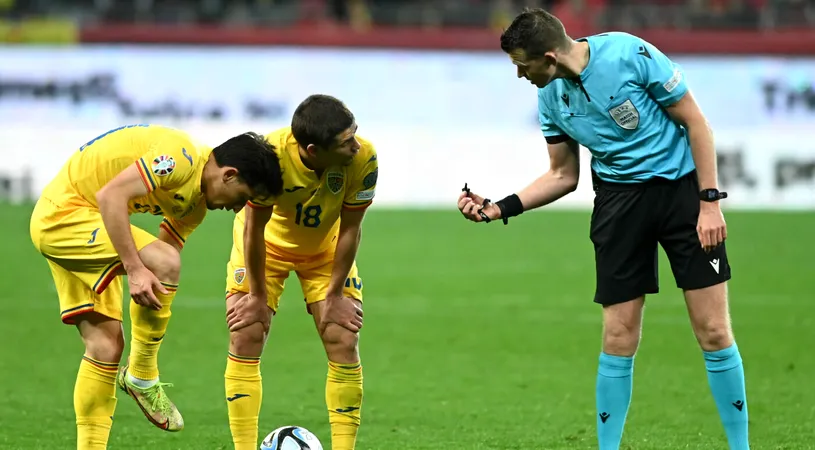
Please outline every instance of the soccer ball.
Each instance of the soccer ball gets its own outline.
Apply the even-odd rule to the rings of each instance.
[[[271,432],[262,442],[260,446],[260,450],[323,450],[322,445],[315,435],[303,427],[295,426],[283,426]]]

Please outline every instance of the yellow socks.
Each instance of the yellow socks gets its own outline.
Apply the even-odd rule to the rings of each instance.
[[[112,423],[112,417],[114,413],[117,401],[115,394],[115,382],[117,374],[118,362],[101,362],[85,356],[81,362],[74,390],[74,405],[77,427],[77,450],[102,450],[106,449]]]
[[[260,370],[260,357],[243,357],[229,353],[227,361],[225,376],[225,387],[230,429],[232,434],[235,450],[258,450],[258,420],[262,398],[262,380]]]
[[[326,403],[328,408],[332,442],[332,450],[354,450],[356,438],[360,422],[360,415],[363,397],[363,383],[362,368],[360,363],[350,364],[340,364],[329,361],[326,388]]]
[[[169,294],[154,293],[163,306],[159,311],[140,306],[131,300],[130,305],[131,329],[132,338],[128,372],[130,376],[143,380],[155,380],[159,378],[158,361],[158,352],[169,322],[171,314],[171,305],[177,290],[177,284],[161,282]]]
[[[229,353],[225,376],[225,387],[229,418],[229,423],[235,450],[256,450],[258,443],[258,421],[262,400],[262,380],[260,370],[260,357],[244,357]],[[362,404],[363,379],[361,364],[341,364],[329,362],[326,389],[326,403],[328,408],[332,439],[332,450],[353,450],[360,422],[360,412]]]

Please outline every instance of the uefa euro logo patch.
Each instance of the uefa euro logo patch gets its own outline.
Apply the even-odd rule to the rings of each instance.
[[[152,163],[152,170],[155,175],[160,176],[164,176],[168,175],[172,173],[174,169],[176,164],[174,160],[171,156],[163,155],[155,158]]]
[[[244,268],[239,268],[234,271],[234,279],[237,284],[242,284],[245,278],[246,273],[246,269]]]

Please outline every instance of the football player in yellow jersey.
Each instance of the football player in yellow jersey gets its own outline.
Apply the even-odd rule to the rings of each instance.
[[[170,307],[178,285],[180,266],[180,252],[187,238],[204,218],[208,209],[241,210],[249,200],[262,204],[282,191],[281,169],[274,149],[263,137],[253,133],[239,135],[212,149],[197,144],[185,133],[174,129],[150,125],[131,125],[106,132],[79,148],[42,192],[32,214],[30,232],[34,246],[48,261],[58,293],[62,322],[77,326],[85,347],[74,390],[74,405],[77,427],[77,449],[106,449],[116,403],[115,384],[135,399],[147,418],[155,425],[170,432],[183,429],[183,419],[164,391],[165,383],[159,383],[157,356],[171,314]],[[131,302],[132,340],[129,362],[118,371],[124,345],[122,321],[123,282],[120,275],[127,275]],[[164,216],[157,237],[129,223],[129,214],[148,213]]]
[[[362,325],[362,282],[355,263],[363,217],[374,196],[378,173],[377,155],[372,144],[356,135],[357,126],[353,115],[342,102],[330,96],[314,95],[303,101],[294,112],[291,126],[271,133],[266,137],[280,155],[285,190],[269,209],[251,204],[234,219],[232,256],[227,267],[227,322],[230,329],[230,340],[225,377],[225,386],[230,426],[236,450],[256,450],[258,445],[258,420],[262,395],[260,358],[286,279],[291,271],[297,272],[308,312],[312,315],[329,360],[325,397],[328,409],[333,450],[351,450],[355,446],[363,394],[363,380],[358,348],[358,332]]]

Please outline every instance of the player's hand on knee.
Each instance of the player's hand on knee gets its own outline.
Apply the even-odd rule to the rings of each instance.
[[[268,306],[266,298],[252,294],[248,294],[237,300],[227,311],[226,318],[230,333],[239,330],[254,323],[262,323],[265,333],[269,330],[271,318],[271,311]]]
[[[700,210],[697,226],[697,232],[700,243],[705,252],[709,252],[723,243],[727,236],[726,224],[722,212],[718,205],[714,204],[703,204]]]
[[[136,304],[156,310],[160,310],[163,306],[156,296],[154,292],[157,291],[163,294],[168,294],[168,292],[154,274],[147,268],[143,266],[127,273],[130,296]]]
[[[330,323],[334,323],[355,333],[359,332],[363,325],[363,314],[362,309],[353,298],[343,296],[334,298],[326,298],[324,310],[321,318],[320,329],[321,335],[325,330],[326,326]]]

